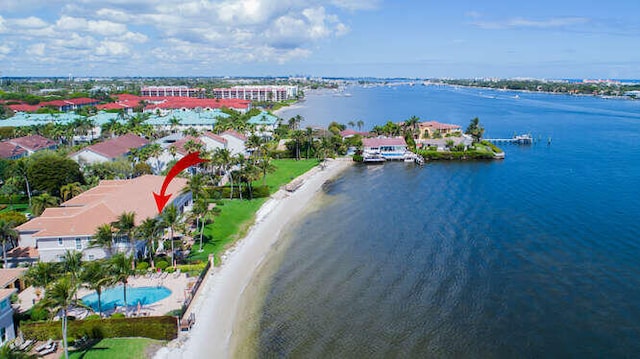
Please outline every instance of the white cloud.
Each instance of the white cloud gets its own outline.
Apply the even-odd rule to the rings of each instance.
[[[381,0],[183,0],[76,0],[72,2],[61,0],[24,0],[30,7],[12,6],[18,3],[14,0],[1,0],[12,2],[11,10],[0,16],[0,44],[6,36],[23,43],[22,48],[13,51],[28,56],[26,62],[33,56],[56,57],[71,68],[79,64],[88,68],[87,62],[112,60],[129,56],[126,66],[131,66],[135,56],[147,59],[155,56],[158,66],[172,67],[189,61],[196,68],[207,68],[214,64],[228,62],[232,63],[269,62],[281,63],[297,58],[309,56],[318,42],[347,34],[350,30],[342,18],[346,11],[374,9],[381,4]],[[38,17],[25,15],[20,9],[33,13],[33,9],[56,9]],[[6,26],[9,22],[22,24],[20,28]]]
[[[43,43],[38,43],[32,45],[27,48],[26,52],[28,55],[39,56],[44,56],[45,52],[46,45]]]
[[[100,56],[124,56],[129,55],[131,51],[128,46],[124,43],[115,41],[104,41],[100,43],[96,49],[96,54]]]
[[[0,59],[4,59],[12,50],[7,44],[4,44],[0,45]]]
[[[540,29],[561,28],[590,23],[590,19],[582,17],[559,17],[540,20],[535,20],[518,17],[505,20],[497,21],[475,21],[473,24],[481,28],[488,29],[524,28],[536,28]]]

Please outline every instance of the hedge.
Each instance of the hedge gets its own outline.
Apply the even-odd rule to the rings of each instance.
[[[244,184],[242,187],[242,198],[247,199],[251,197],[256,198],[268,197],[270,196],[269,187],[267,186],[254,186],[250,197],[249,189]],[[226,199],[230,197],[231,187],[229,186],[222,186],[218,187],[212,187],[207,190],[208,196],[214,198],[222,198]],[[233,192],[233,198],[240,198],[240,192],[238,186],[234,183]]]
[[[159,317],[117,318],[96,319],[90,320],[68,320],[68,338],[79,338],[85,336],[98,339],[104,338],[127,337],[142,337],[160,340],[172,340],[176,338],[178,334],[178,325],[176,317],[168,316],[163,316]],[[20,328],[25,338],[38,340],[42,341],[50,339],[58,340],[62,339],[60,321],[48,321],[50,322],[21,323]]]

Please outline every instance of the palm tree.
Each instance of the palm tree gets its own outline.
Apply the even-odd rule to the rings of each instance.
[[[467,134],[471,135],[473,138],[473,142],[475,143],[480,142],[484,132],[484,127],[480,126],[479,119],[478,117],[474,117],[470,122],[465,132]]]
[[[66,250],[62,257],[61,263],[63,272],[69,274],[74,284],[75,283],[79,283],[78,279],[79,279],[81,274],[82,268],[82,253],[79,251],[72,251]]]
[[[51,262],[44,262],[40,261],[35,264],[29,268],[25,275],[25,277],[30,284],[36,287],[46,288],[56,277],[55,264]]]
[[[188,181],[186,185],[181,192],[181,194],[185,194],[190,192],[192,193],[192,197],[194,201],[200,197],[205,195],[204,186],[204,177],[201,173],[197,173],[193,175]]]
[[[230,199],[233,198],[233,179],[229,169],[233,162],[233,157],[229,149],[223,148],[217,148],[214,152],[214,157],[221,163],[224,173],[229,176],[229,180],[231,189],[230,193]]]
[[[117,219],[113,224],[113,225],[118,231],[121,236],[126,235],[129,240],[133,257],[132,265],[132,269],[135,269],[135,260],[136,256],[134,232],[135,224],[135,212],[124,212],[119,215]]]
[[[263,181],[263,186],[266,186],[266,177],[267,173],[273,173],[276,169],[276,167],[272,164],[271,160],[273,160],[271,158],[265,155],[261,159],[257,161],[256,165],[261,172]]]
[[[38,196],[32,198],[31,205],[31,210],[34,215],[37,216],[41,215],[46,208],[55,207],[59,204],[59,199],[45,192]]]
[[[138,235],[145,239],[147,248],[149,249],[149,253],[151,268],[155,268],[153,255],[155,251],[154,243],[159,238],[160,225],[159,220],[155,218],[147,218],[137,227]]]
[[[4,264],[3,268],[8,268],[7,257],[6,253],[7,249],[6,243],[8,239],[13,238],[17,238],[18,234],[14,227],[14,223],[10,221],[6,221],[5,219],[0,219],[0,238],[2,243],[2,247]]]
[[[193,204],[192,211],[193,215],[196,216],[196,228],[200,231],[199,236],[199,251],[202,251],[203,242],[203,234],[205,223],[204,216],[206,215],[208,208],[208,203],[204,198],[200,198],[195,200]],[[200,229],[200,223],[202,227]]]
[[[13,347],[13,349],[11,344],[6,344],[2,346],[0,346],[0,358],[7,359],[27,359],[36,358],[36,356],[34,355],[29,354],[19,350],[17,347]]]
[[[98,298],[98,314],[102,316],[101,296],[103,288],[115,284],[114,276],[110,272],[105,261],[97,260],[95,261],[87,262],[84,267],[81,278],[85,288],[96,291]]]
[[[300,143],[304,140],[305,136],[304,132],[299,130],[294,130],[291,135],[291,136],[295,142],[295,156],[296,160],[300,160]]]
[[[154,158],[156,164],[154,168],[154,173],[158,173],[160,171],[159,166],[159,157],[162,153],[163,151],[162,147],[158,144],[154,143],[146,147],[150,158]]]
[[[162,224],[164,227],[169,229],[169,239],[171,243],[171,263],[174,268],[176,264],[175,261],[175,257],[173,236],[175,230],[182,218],[182,216],[178,209],[174,204],[169,204],[171,205],[166,206],[162,213],[161,218]]]
[[[74,298],[78,288],[77,283],[74,283],[69,274],[61,277],[49,286],[46,291],[45,297],[43,301],[43,305],[56,315],[61,312],[62,333],[63,341],[63,348],[66,359],[68,359],[67,324],[67,314],[70,307],[75,306],[85,307],[86,306]]]
[[[113,234],[114,230],[111,224],[103,224],[97,228],[95,233],[92,238],[91,245],[104,248],[107,252],[110,257],[112,253],[113,241]]]
[[[81,185],[79,182],[73,182],[62,186],[60,190],[63,202],[64,201],[66,201],[78,195],[83,192]]]
[[[305,133],[305,134],[307,138],[306,158],[307,159],[309,159],[309,150],[311,146],[311,144],[313,140],[313,130],[311,127],[307,127]]]
[[[174,117],[172,117],[169,121],[170,128],[172,133],[175,133],[175,129],[180,125],[180,121],[178,118]]]
[[[127,301],[126,292],[128,281],[129,276],[133,275],[134,271],[131,265],[133,262],[133,256],[128,256],[124,253],[118,253],[110,258],[109,263],[111,264],[111,268],[114,282],[121,282],[123,285],[123,294],[125,313],[126,315],[127,305]]]
[[[15,175],[19,177],[25,181],[26,188],[26,192],[28,197],[28,203],[30,207],[32,203],[32,198],[30,186],[29,179],[27,175],[28,170],[30,161],[28,157],[24,158],[21,158],[15,161],[12,165],[11,170]]]

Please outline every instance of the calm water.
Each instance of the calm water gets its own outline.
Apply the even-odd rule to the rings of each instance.
[[[421,168],[402,163],[353,167],[327,189],[328,203],[291,230],[293,239],[269,286],[260,320],[256,352],[259,357],[362,358],[415,357],[636,357],[640,351],[640,159],[640,102],[535,94],[519,94],[486,90],[415,87],[348,89],[352,96],[312,95],[298,111],[311,123],[323,124],[363,119],[367,128],[390,120],[400,121],[412,115],[466,126],[472,117],[479,116],[488,136],[510,137],[515,132],[529,132],[546,140],[529,148],[505,144],[505,161],[431,163]]]

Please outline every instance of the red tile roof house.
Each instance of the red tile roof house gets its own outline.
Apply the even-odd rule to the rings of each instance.
[[[425,133],[429,135],[429,137],[433,137],[433,134],[437,132],[443,136],[455,132],[460,132],[462,128],[458,125],[441,123],[434,121],[425,122],[419,123],[420,138],[426,138]]]
[[[136,226],[148,218],[152,218],[158,215],[156,204],[152,191],[159,191],[165,178],[164,176],[145,175],[131,180],[104,180],[97,186],[63,203],[59,207],[47,208],[42,215],[17,227],[20,247],[15,249],[37,248],[41,261],[50,262],[57,262],[66,251],[81,251],[85,260],[103,258],[109,255],[106,249],[91,246],[91,239],[99,226],[116,221],[117,217],[124,212],[134,212]],[[167,205],[172,203],[182,211],[191,203],[191,193],[180,194],[187,185],[187,179],[175,178],[170,182],[166,194],[172,194]],[[113,252],[131,250],[128,238],[117,238]],[[144,251],[144,241],[140,239],[136,245],[137,254]]]
[[[31,135],[7,140],[5,141],[18,146],[19,146],[27,151],[29,155],[39,150],[52,149],[52,150],[56,148],[58,144],[54,141],[39,135]]]
[[[122,136],[110,139],[103,142],[88,146],[69,156],[80,164],[89,164],[112,161],[125,156],[129,153],[132,148],[141,148],[148,145],[149,141],[141,137],[134,134],[127,134]]]
[[[407,152],[407,145],[405,139],[401,137],[388,138],[384,137],[379,137],[375,138],[363,138],[363,153],[365,157],[369,154],[373,155],[378,154],[382,155],[387,160],[403,160]]]
[[[0,158],[11,159],[17,159],[28,155],[28,151],[21,147],[17,145],[6,142],[2,141],[4,142],[0,142]]]

